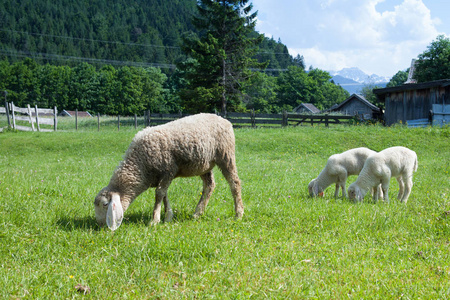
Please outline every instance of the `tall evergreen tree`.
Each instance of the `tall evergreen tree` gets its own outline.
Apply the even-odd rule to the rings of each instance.
[[[185,89],[181,90],[180,96],[186,107],[196,111],[219,109],[224,113],[228,110],[239,110],[242,105],[241,99],[244,82],[248,80],[252,73],[250,69],[255,68],[264,69],[268,64],[259,62],[252,58],[258,49],[257,47],[261,42],[264,36],[250,37],[254,29],[257,12],[251,12],[253,7],[248,0],[198,0],[198,15],[193,18],[193,23],[200,33],[200,37],[196,36],[184,39],[183,51],[194,59],[191,64],[184,64],[186,78],[188,83]]]

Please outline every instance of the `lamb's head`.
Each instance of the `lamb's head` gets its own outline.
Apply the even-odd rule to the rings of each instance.
[[[120,201],[120,196],[118,193],[112,192],[106,187],[101,190],[95,198],[94,203],[96,219],[99,226],[102,226],[106,225],[106,221],[109,203],[114,199],[118,199],[119,203]]]
[[[316,179],[311,180],[311,181],[308,185],[308,191],[310,196],[313,197],[318,196],[323,197],[323,190],[320,188],[316,177]]]
[[[350,200],[357,201],[362,201],[364,197],[364,194],[360,187],[355,183],[353,183],[349,186],[348,191],[348,196]]]

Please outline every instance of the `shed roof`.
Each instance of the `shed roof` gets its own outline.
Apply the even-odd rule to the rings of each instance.
[[[354,99],[357,101],[359,101],[370,108],[375,111],[379,111],[379,108],[373,104],[368,101],[364,96],[357,94],[353,94],[341,103],[332,109],[334,111],[338,111],[346,104]]]
[[[421,83],[411,84],[404,84],[399,86],[386,88],[379,89],[375,89],[373,90],[374,94],[382,96],[383,95],[388,93],[399,92],[405,91],[412,90],[426,89],[436,87],[443,87],[450,86],[450,79],[441,79],[443,80],[439,80]]]
[[[295,108],[294,107],[294,112],[296,112],[303,108],[308,111],[312,113],[320,113],[320,110],[312,104],[310,103],[301,103],[300,105]]]
[[[60,114],[61,116],[65,116],[74,117],[76,115],[76,111],[71,111],[63,110]],[[92,116],[89,112],[85,111],[78,111],[77,113],[78,117],[92,117]]]

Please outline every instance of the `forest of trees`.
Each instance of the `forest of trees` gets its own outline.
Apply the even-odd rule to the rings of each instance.
[[[20,106],[28,104],[71,110],[76,109],[89,111],[94,113],[130,115],[148,109],[154,112],[193,112],[220,109],[220,105],[195,108],[197,98],[188,102],[180,91],[188,92],[192,82],[187,75],[199,60],[182,49],[187,37],[194,35],[203,37],[206,31],[196,26],[192,22],[202,1],[190,0],[165,1],[161,0],[65,1],[22,0],[19,5],[14,1],[0,3],[0,91],[6,91],[8,100]],[[241,73],[236,73],[230,77],[238,83],[231,89],[239,90],[239,95],[228,109],[232,111],[246,111],[252,109],[261,112],[278,112],[291,109],[304,102],[312,103],[322,110],[344,100],[350,95],[344,89],[330,81],[331,77],[327,72],[311,68],[307,71],[302,56],[292,57],[283,43],[261,35],[249,27],[242,42],[252,39],[259,42],[244,55],[252,55],[247,58],[265,66],[262,70],[247,65]],[[197,96],[210,98],[218,96],[207,89],[197,85],[200,92]],[[218,1],[235,5],[233,1]],[[237,79],[236,74],[246,75]],[[254,14],[249,6],[248,13]],[[239,4],[248,1],[234,1]]]

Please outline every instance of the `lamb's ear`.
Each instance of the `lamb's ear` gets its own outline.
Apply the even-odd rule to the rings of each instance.
[[[106,218],[106,222],[108,227],[113,231],[117,229],[121,224],[123,219],[123,209],[120,200],[120,195],[113,193],[111,199],[110,204],[109,202]]]

